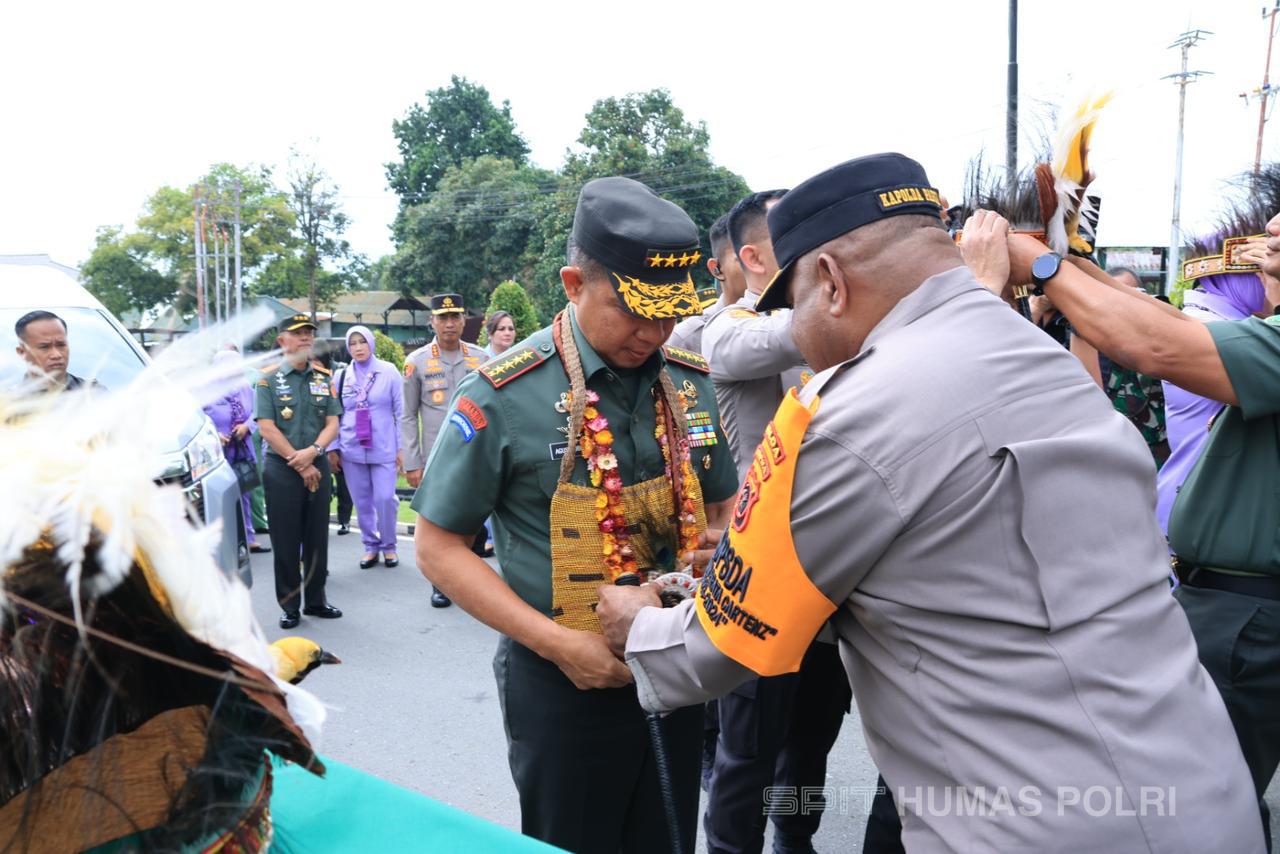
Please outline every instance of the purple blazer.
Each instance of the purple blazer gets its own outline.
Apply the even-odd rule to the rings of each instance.
[[[335,373],[333,381],[335,394],[339,394],[343,410],[338,438],[329,450],[339,450],[344,459],[364,464],[393,463],[400,448],[399,424],[403,409],[403,385],[400,374],[393,365],[383,360],[372,358],[371,372],[362,383],[351,365]],[[359,443],[356,431],[357,410],[367,406],[372,427],[371,446],[365,447]]]
[[[204,406],[203,410],[212,420],[219,435],[229,436],[236,425],[247,422],[251,434],[257,430],[256,422],[253,417],[254,395],[252,387],[246,382],[241,387],[218,400]],[[256,455],[253,447],[254,443],[250,435],[242,442],[232,442],[223,448],[226,458],[232,462],[242,459],[256,460]]]

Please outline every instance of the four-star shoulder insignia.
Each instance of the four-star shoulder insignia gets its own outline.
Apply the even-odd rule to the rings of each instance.
[[[664,346],[663,350],[667,360],[696,370],[703,373],[710,373],[710,368],[704,357],[697,353],[679,348]]]
[[[505,354],[498,358],[485,364],[478,369],[480,373],[486,377],[495,388],[499,388],[519,376],[523,374],[545,361],[546,356],[534,347],[524,347],[514,352]]]

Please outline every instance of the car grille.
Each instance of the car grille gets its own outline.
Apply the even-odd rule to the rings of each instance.
[[[203,485],[199,483],[192,483],[189,471],[178,477],[158,480],[157,483],[164,485],[174,484],[179,486],[183,491],[188,503],[188,512],[194,524],[203,524],[205,519],[205,501]]]

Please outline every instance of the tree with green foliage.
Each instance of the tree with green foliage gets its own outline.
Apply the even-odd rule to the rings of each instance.
[[[218,163],[186,190],[164,185],[149,196],[132,232],[116,227],[100,228],[90,257],[81,265],[91,290],[119,304],[143,311],[174,306],[187,315],[195,308],[194,213],[194,191],[199,186],[206,198],[213,197],[211,212],[215,219],[231,219],[231,188],[237,180],[241,185],[241,218],[242,277],[248,293],[253,293],[255,279],[270,265],[295,254],[294,219],[282,193],[274,186],[269,168]]]
[[[338,201],[339,189],[312,157],[293,149],[290,156],[286,202],[294,216],[296,236],[300,247],[299,260],[305,273],[310,312],[313,322],[321,296],[321,278],[324,273],[328,284],[343,290],[359,275],[348,266],[353,262],[359,267],[363,260],[352,251],[348,242],[342,236],[349,224],[349,219],[341,210]],[[340,266],[339,273],[325,267]]]
[[[516,341],[523,340],[541,327],[537,311],[527,291],[515,280],[508,280],[499,284],[493,291],[490,297],[486,314],[486,320],[499,311],[504,311],[511,315],[516,327]],[[478,343],[482,346],[488,345],[487,328],[482,328],[482,332]]]
[[[116,227],[103,227],[98,229],[93,253],[80,269],[86,286],[113,314],[120,316],[132,311],[145,312],[159,305],[172,302],[177,296],[177,284],[147,263],[146,255]]]
[[[508,102],[495,106],[486,87],[453,75],[449,86],[426,92],[426,106],[414,103],[403,119],[392,122],[392,129],[397,139],[401,161],[385,164],[389,185],[401,198],[402,208],[427,201],[451,167],[457,167],[474,158],[490,155],[520,164],[526,161],[529,149],[524,139],[517,133]]]
[[[502,280],[527,274],[534,259],[528,248],[538,229],[539,196],[556,185],[554,174],[486,154],[449,169],[429,201],[406,208],[393,229],[399,249],[389,267],[389,277],[404,294],[415,295],[443,292],[460,293],[467,304],[485,304],[493,288]]]
[[[586,116],[586,125],[577,140],[582,150],[568,153],[557,194],[544,194],[540,201],[537,259],[531,280],[534,301],[542,317],[549,317],[563,305],[564,297],[559,278],[579,190],[584,183],[600,176],[623,175],[645,183],[661,196],[679,204],[692,218],[704,240],[711,224],[751,190],[741,176],[713,162],[709,150],[710,137],[704,122],[691,123],[663,88],[597,101]],[[710,284],[710,274],[702,267],[693,271],[696,283]]]
[[[403,372],[405,356],[402,346],[387,335],[377,330],[373,330],[375,341],[375,356],[394,365],[399,373]]]

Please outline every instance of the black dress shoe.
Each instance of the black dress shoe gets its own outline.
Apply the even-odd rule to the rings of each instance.
[[[302,609],[304,615],[328,619],[335,619],[344,616],[341,610],[327,603],[326,604],[317,606],[307,606]]]
[[[394,557],[386,557],[384,554],[384,565],[388,568],[393,568],[399,565],[398,555]]]
[[[262,554],[269,553],[273,550],[268,546],[264,546],[256,543],[250,546],[250,552],[256,554]]]
[[[346,524],[340,524],[336,534],[340,536],[350,534],[350,527]]]
[[[433,586],[433,592],[430,600],[432,607],[439,608],[449,607],[452,603],[449,597]]]
[[[291,629],[297,626],[300,621],[300,616],[298,610],[285,610],[281,615],[279,619],[280,628],[285,629]]]
[[[360,569],[368,569],[378,565],[379,559],[376,554],[374,556],[368,559],[362,559],[359,563]]]

